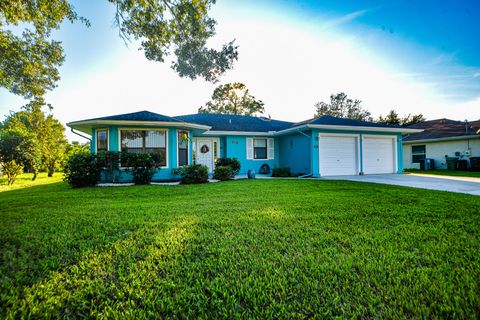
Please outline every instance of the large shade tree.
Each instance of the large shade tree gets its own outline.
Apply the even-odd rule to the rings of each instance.
[[[215,113],[226,114],[249,115],[261,114],[265,112],[264,104],[261,100],[257,100],[254,96],[250,94],[249,89],[242,83],[230,83],[218,86],[214,91],[212,95],[211,101],[207,102],[205,106],[199,108],[198,113]]]
[[[370,112],[362,108],[361,104],[361,100],[348,98],[345,93],[342,92],[337,94],[332,94],[330,97],[330,102],[319,102],[315,103],[316,112],[314,117],[319,117],[325,115],[343,118],[355,119],[356,120],[370,121],[372,120]]]
[[[116,9],[114,20],[120,35],[127,43],[134,40],[139,42],[147,59],[162,62],[169,60],[174,70],[181,76],[193,79],[201,77],[208,81],[215,82],[221,74],[232,67],[238,56],[237,46],[232,41],[223,45],[220,50],[209,48],[206,43],[215,33],[215,20],[208,16],[208,12],[216,0],[108,0]],[[67,0],[1,0],[0,5],[0,85],[13,93],[29,99],[42,96],[49,90],[53,89],[60,77],[58,69],[66,59],[61,42],[53,40],[52,31],[60,28],[62,22],[66,21],[83,23],[89,27],[90,21],[78,15],[71,3]],[[15,28],[16,32],[11,31]]]

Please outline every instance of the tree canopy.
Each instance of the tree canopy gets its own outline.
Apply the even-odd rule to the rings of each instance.
[[[372,120],[371,113],[361,107],[361,100],[348,98],[345,93],[342,92],[337,94],[332,94],[330,97],[330,103],[324,102],[319,102],[315,103],[316,112],[314,117],[318,117],[326,115],[343,118],[353,119],[357,120],[370,121]]]
[[[382,123],[394,125],[407,126],[409,126],[426,120],[426,118],[421,114],[414,115],[410,114],[407,115],[403,117],[399,117],[398,113],[394,110],[390,110],[390,112],[384,117],[380,115],[379,120],[378,118],[377,122]]]
[[[64,133],[65,130],[62,124],[50,114],[46,114],[42,109],[48,106],[50,108],[41,97],[32,101],[23,107],[21,111],[12,114],[4,121],[3,126],[6,130],[20,131],[32,136],[32,140],[38,150],[39,157],[35,158],[31,165],[25,163],[34,174],[34,180],[39,169],[43,165],[48,171],[48,175],[52,176],[55,169],[62,161],[65,155],[65,151],[67,143]],[[19,164],[24,162],[17,161]]]
[[[249,89],[242,83],[230,83],[218,86],[214,91],[212,95],[211,101],[207,102],[205,106],[198,109],[198,113],[212,113],[229,114],[252,115],[265,113],[264,104],[261,100],[257,100],[254,96],[249,93]]]
[[[8,185],[13,184],[17,176],[22,172],[24,167],[29,167],[36,177],[41,164],[41,152],[37,141],[35,135],[21,128],[9,128],[3,130],[0,136],[0,162],[8,178]]]
[[[201,77],[208,81],[216,82],[219,76],[232,67],[238,56],[237,46],[231,41],[218,50],[207,47],[207,42],[215,33],[215,20],[208,16],[208,11],[216,0],[148,0],[107,0],[117,8],[114,20],[120,35],[127,43],[133,40],[140,41],[140,47],[144,52],[147,59],[162,62],[172,55],[176,57],[171,59],[172,67],[180,76],[194,79]],[[90,21],[78,15],[68,0],[1,0],[0,5],[0,85],[13,93],[29,99],[43,96],[46,91],[53,89],[60,78],[58,69],[66,59],[61,43],[52,39],[52,31],[60,28],[61,23],[66,20],[73,23],[79,21],[89,27]],[[22,32],[13,32],[11,27],[20,28]]]

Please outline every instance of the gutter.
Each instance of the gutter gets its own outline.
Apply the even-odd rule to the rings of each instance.
[[[450,137],[441,138],[425,139],[411,140],[407,141],[403,140],[403,144],[413,144],[431,142],[439,142],[448,141],[465,140],[478,139],[480,138],[480,134],[478,135],[473,135]]]
[[[74,128],[71,128],[71,132],[89,141],[90,141],[91,144],[92,139],[79,133],[74,131]]]
[[[414,133],[423,132],[423,129],[402,128],[382,127],[351,126],[337,125],[328,125],[310,124],[306,124],[297,127],[291,128],[286,129],[275,132],[275,136],[276,135],[286,134],[293,131],[297,131],[301,129],[317,129],[338,130],[351,131],[372,132],[381,132],[404,133]]]

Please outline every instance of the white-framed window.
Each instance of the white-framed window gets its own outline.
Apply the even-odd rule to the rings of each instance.
[[[167,130],[163,129],[120,129],[120,143],[122,152],[133,153],[151,153],[160,155],[160,166],[166,167],[168,154],[167,149]]]
[[[108,134],[108,129],[96,129],[96,151],[99,152],[104,151],[108,151],[108,141],[109,143]]]
[[[254,138],[253,141],[253,149],[254,147],[253,158],[256,159],[261,159],[265,160],[268,159],[267,152],[267,139],[265,138]]]
[[[256,160],[267,160],[274,159],[274,138],[254,137],[256,138],[247,138],[247,159]]]
[[[189,164],[189,147],[189,135],[188,131],[181,130],[177,130],[177,154],[178,164],[177,162],[178,167],[183,166],[185,166]]]
[[[426,145],[416,145],[412,146],[412,163],[420,163],[420,161],[425,159],[426,157]]]

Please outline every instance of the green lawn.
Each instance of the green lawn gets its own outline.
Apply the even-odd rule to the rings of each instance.
[[[438,175],[452,176],[473,177],[480,178],[480,172],[472,171],[466,171],[446,170],[424,170],[410,169],[406,169],[405,172],[408,173],[417,173],[421,174]]]
[[[19,176],[16,180],[13,185],[7,185],[8,181],[6,175],[3,175],[0,179],[0,192],[16,189],[29,187],[34,186],[59,182],[63,179],[63,173],[54,173],[54,176],[50,178],[47,177],[47,173],[39,173],[35,181],[32,182],[33,174],[29,173],[27,174],[23,174]]]
[[[286,179],[282,180],[246,180],[191,186],[145,186],[106,188],[71,189],[62,182],[0,192],[0,318],[64,318],[69,317],[144,318],[163,317],[186,318],[304,318],[308,317],[389,318],[480,318],[480,197],[468,195],[355,182]]]

